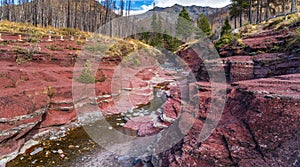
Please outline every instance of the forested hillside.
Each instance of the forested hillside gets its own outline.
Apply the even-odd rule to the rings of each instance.
[[[36,26],[38,25],[42,27],[52,26],[58,28],[64,27],[75,28],[80,30],[89,31],[94,31],[109,20],[118,16],[113,10],[111,10],[114,4],[112,1],[108,1],[105,3],[105,7],[95,0],[1,0],[0,15],[0,20],[6,20],[14,22],[25,22],[30,23]]]
[[[267,21],[273,17],[282,16],[289,13],[293,13],[299,10],[300,1],[296,0],[242,0],[230,0],[232,1],[232,5],[230,11],[230,15],[232,20],[234,20],[234,28],[238,27],[238,23],[241,28],[244,24],[248,23],[252,24],[253,23],[259,23],[263,21]],[[248,17],[245,21],[244,17],[246,16]]]

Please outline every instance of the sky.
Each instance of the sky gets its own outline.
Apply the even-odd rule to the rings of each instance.
[[[156,6],[161,7],[170,7],[174,5],[175,4],[177,4],[185,6],[190,6],[194,5],[199,6],[207,6],[214,7],[218,8],[223,7],[229,4],[230,4],[230,0],[131,0],[131,9],[130,13],[131,15],[144,13],[145,12],[153,8],[153,4],[155,1]],[[120,1],[121,0],[115,0],[117,8],[119,7]],[[100,0],[103,1],[105,0]]]

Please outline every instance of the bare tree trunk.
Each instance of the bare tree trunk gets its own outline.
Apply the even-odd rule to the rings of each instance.
[[[70,0],[67,0],[67,27],[70,27]]]
[[[260,8],[259,21],[262,22],[262,18],[263,8],[263,0],[260,0]]]
[[[282,0],[282,13],[285,13],[285,0]]]
[[[240,27],[242,27],[243,26],[242,22],[242,18],[243,12],[241,10],[239,15],[240,21]]]
[[[249,5],[249,23],[252,24],[252,7],[253,3],[252,5],[252,0],[250,0]]]
[[[256,13],[256,23],[257,25],[260,21],[259,19],[260,11],[260,1],[262,0],[257,0]]]
[[[234,24],[235,30],[237,27],[237,18],[238,17],[234,16]]]
[[[291,12],[294,12],[295,10],[295,0],[291,0]]]
[[[265,16],[266,16],[265,20],[268,21],[269,19],[269,8],[270,10],[269,6],[270,0],[267,0],[266,7],[266,11]]]

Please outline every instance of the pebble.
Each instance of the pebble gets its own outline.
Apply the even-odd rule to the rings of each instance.
[[[108,129],[111,130],[114,128],[110,126],[109,125]]]
[[[122,119],[127,122],[127,121],[131,120],[129,118],[125,117]]]
[[[50,151],[46,151],[45,156],[48,157],[48,156],[51,152]]]
[[[128,113],[132,113],[135,112],[131,109],[127,110]]]
[[[33,152],[30,153],[31,156],[36,154],[44,150],[43,149],[42,147],[38,147],[40,148],[36,148]]]
[[[63,158],[66,156],[64,154],[60,154],[60,157]]]
[[[57,152],[60,154],[63,154],[63,150],[59,149]]]
[[[72,149],[76,146],[72,145],[69,145],[68,148],[70,149]]]
[[[129,155],[125,155],[125,156],[118,157],[118,161],[125,161],[130,159],[131,157]]]
[[[35,160],[31,162],[33,163],[31,164],[34,164],[38,161],[36,160]]]

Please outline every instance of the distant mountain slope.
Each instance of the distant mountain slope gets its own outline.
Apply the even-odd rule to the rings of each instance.
[[[216,8],[206,7],[198,6],[192,5],[194,6],[185,6],[186,10],[188,11],[189,15],[193,20],[197,20],[199,17],[202,12],[208,16],[209,16],[217,14],[225,13],[229,12],[230,5],[227,6],[222,8]],[[156,11],[163,12],[174,13],[179,14],[183,7],[183,6],[176,4],[171,7],[164,8],[158,7],[153,8],[155,9],[149,10],[152,11]]]
[[[210,23],[212,24],[212,28],[215,35],[217,35],[220,33],[221,29],[222,26],[227,16],[228,17],[229,15],[230,5],[226,6],[222,8],[218,8],[204,7],[198,6],[192,5],[194,6],[185,6],[185,7],[188,12],[190,17],[196,22],[196,21],[202,13],[208,16]],[[181,11],[183,7],[183,6],[176,4],[171,7],[163,8],[159,7],[155,7],[155,8],[149,11],[153,12],[151,11],[163,12],[172,13],[178,15]]]

